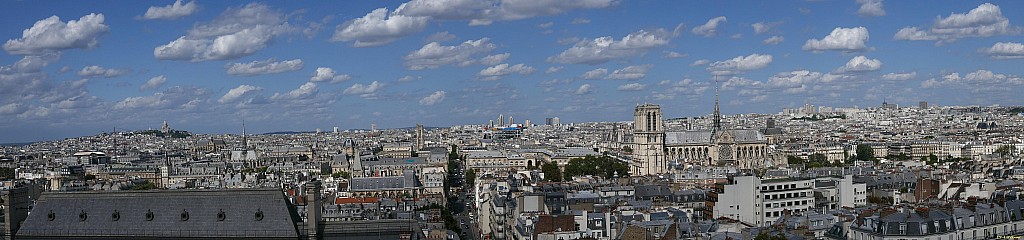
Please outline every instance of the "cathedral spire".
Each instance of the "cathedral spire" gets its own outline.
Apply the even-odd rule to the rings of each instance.
[[[245,128],[244,118],[242,121],[242,141],[243,149],[248,149],[247,138]]]
[[[713,77],[715,77],[715,102],[713,116],[713,131],[716,132],[721,130],[721,125],[720,123],[721,119],[719,105],[719,83],[718,76],[717,74]]]

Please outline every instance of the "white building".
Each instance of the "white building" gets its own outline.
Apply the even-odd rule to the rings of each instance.
[[[733,219],[755,226],[769,226],[772,220],[777,219],[782,216],[784,211],[791,211],[795,213],[804,212],[814,206],[813,179],[799,179],[791,178],[762,180],[755,176],[738,176],[733,178],[729,184],[718,184],[709,194],[709,201],[714,202],[708,209],[712,211],[711,216],[716,219],[722,217]]]

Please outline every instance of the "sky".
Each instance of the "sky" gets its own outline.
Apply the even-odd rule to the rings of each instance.
[[[717,81],[723,114],[770,113],[807,104],[842,107],[874,107],[885,101],[909,106],[925,100],[934,105],[1020,105],[1024,88],[1024,26],[1024,2],[836,0],[805,1],[440,0],[386,1],[5,1],[0,4],[0,42],[0,143],[51,140],[118,130],[158,129],[165,120],[173,128],[202,133],[240,133],[243,120],[249,132],[302,131],[341,129],[395,128],[421,125],[441,127],[466,124],[485,124],[500,114],[541,124],[548,117],[559,117],[562,122],[629,121],[637,103],[660,103],[667,118],[709,115],[712,111]]]

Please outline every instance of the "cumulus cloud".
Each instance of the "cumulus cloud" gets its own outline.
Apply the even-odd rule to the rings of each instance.
[[[469,40],[454,46],[444,46],[437,42],[432,42],[425,45],[419,49],[410,53],[404,57],[405,65],[412,70],[417,70],[432,69],[451,64],[458,64],[461,66],[466,66],[474,63],[476,56],[488,53],[495,49],[496,45],[490,42],[489,37],[476,40]]]
[[[509,53],[505,53],[501,54],[491,55],[481,58],[480,63],[486,65],[495,65],[504,62],[509,58],[511,54]]]
[[[969,73],[962,77],[955,72],[943,75],[941,79],[930,79],[923,82],[921,86],[924,88],[949,87],[954,87],[968,90],[973,93],[988,92],[995,92],[1011,90],[1011,92],[1013,88],[1009,86],[1019,86],[1024,85],[1024,78],[1013,75],[996,73],[989,70],[982,69]]]
[[[190,30],[188,34],[154,49],[154,55],[156,59],[165,60],[201,61],[233,59],[250,55],[267,47],[273,38],[292,31],[283,14],[262,4],[256,3],[251,3],[240,8],[230,8],[226,10],[211,22],[197,25]]]
[[[453,40],[457,37],[455,35],[445,31],[442,32],[438,32],[426,37],[425,41],[428,42],[444,42]]]
[[[587,24],[591,22],[591,20],[590,19],[582,18],[574,18],[571,22],[571,24]]]
[[[881,61],[877,59],[870,59],[864,56],[858,56],[851,59],[843,66],[835,70],[836,73],[858,73],[876,71],[880,69],[882,65]]]
[[[588,84],[583,84],[574,91],[574,94],[579,95],[583,95],[588,94],[593,92],[592,85]]]
[[[87,78],[98,77],[109,78],[121,76],[130,73],[131,71],[127,69],[109,69],[98,66],[92,65],[94,66],[86,66],[81,70],[77,72],[78,76]]]
[[[189,109],[195,108],[206,102],[210,93],[206,88],[175,86],[164,91],[155,93],[149,96],[128,97],[118,102],[114,106],[115,109],[135,109],[158,110],[166,110]]]
[[[168,5],[160,7],[156,6],[151,6],[141,18],[149,20],[156,19],[175,19],[191,15],[195,13],[199,10],[199,6],[193,1],[183,4],[181,0],[177,0],[174,4]]]
[[[343,91],[343,94],[348,95],[359,95],[363,97],[370,97],[374,96],[377,92],[383,88],[385,84],[377,81],[373,81],[373,82],[367,85],[356,83],[351,86]]]
[[[692,97],[701,95],[711,87],[707,82],[698,82],[688,78],[677,81],[663,80],[657,84],[657,89],[652,94],[651,98],[655,100],[671,100],[678,96],[688,96]]]
[[[233,103],[242,100],[246,99],[246,97],[253,97],[257,95],[263,89],[255,86],[247,85],[241,85],[237,87],[230,90],[217,101],[223,103]]]
[[[158,76],[154,77],[153,77],[148,80],[142,85],[140,86],[139,90],[142,91],[153,90],[158,88],[165,84],[167,80],[165,76],[161,75]]]
[[[704,24],[693,28],[691,31],[693,34],[700,35],[706,37],[712,37],[716,35],[718,26],[722,23],[727,22],[727,18],[724,16],[719,16],[709,20]]]
[[[7,40],[2,48],[9,53],[19,55],[38,55],[59,52],[63,50],[76,48],[83,49],[91,49],[96,47],[99,43],[98,38],[109,31],[109,27],[104,24],[104,15],[94,13],[83,16],[77,20],[71,20],[65,23],[61,21],[59,17],[55,16],[40,20],[34,23],[32,27],[23,31],[21,38]]]
[[[912,79],[916,78],[917,74],[916,72],[905,72],[903,73],[889,73],[882,75],[882,78],[886,80],[895,81],[903,81]]]
[[[481,71],[476,75],[484,80],[497,80],[508,75],[516,73],[523,75],[527,75],[533,72],[535,69],[532,67],[521,64],[510,65],[506,63],[501,64],[486,68]]]
[[[767,45],[775,45],[780,43],[784,41],[784,37],[780,36],[773,36],[764,40],[763,39],[763,43]]]
[[[591,9],[604,8],[615,4],[615,0],[595,0],[573,1],[550,0],[532,1],[500,0],[487,0],[483,1],[467,0],[414,0],[398,6],[397,14],[446,20],[470,20],[470,25],[488,25],[495,21],[503,21],[516,20],[540,16],[547,16],[560,14],[574,9]]]
[[[883,0],[855,0],[860,6],[858,13],[859,15],[869,17],[882,16],[886,15],[883,5]]]
[[[49,54],[35,55],[28,55],[23,57],[12,66],[12,70],[23,73],[30,73],[39,72],[43,68],[47,66],[51,63],[57,61],[60,57],[60,53],[47,53]],[[0,71],[3,71],[4,66],[0,66]]]
[[[441,102],[445,99],[446,93],[445,91],[437,91],[425,97],[424,97],[419,100],[419,104],[423,106],[431,106]]]
[[[691,67],[696,66],[706,65],[706,64],[710,63],[710,61],[706,59],[699,59],[701,60],[697,60],[690,64]]]
[[[664,58],[673,59],[678,58],[682,58],[688,56],[687,54],[673,51],[665,51],[664,54]]]
[[[948,42],[952,42],[962,38],[973,37],[987,37],[999,35],[1011,35],[1021,32],[1020,27],[1012,26],[1007,18],[1002,15],[1000,7],[990,3],[984,3],[966,13],[952,13],[948,16],[944,18],[938,18],[933,22],[932,27],[925,30],[914,27],[906,27],[900,30],[895,34],[894,39],[899,40],[909,40],[916,41],[937,40],[941,43]]]
[[[247,63],[232,63],[227,66],[227,73],[231,75],[250,76],[296,71],[302,69],[304,65],[303,61],[300,59],[286,60],[287,61],[276,62],[276,59],[272,58],[260,61],[254,61]]]
[[[638,83],[628,83],[626,84],[620,85],[617,89],[620,91],[639,91],[644,90],[646,86],[644,84]]]
[[[559,54],[548,58],[547,61],[556,63],[569,64],[585,64],[594,65],[604,63],[613,60],[636,56],[645,54],[651,49],[669,44],[669,37],[667,33],[664,29],[659,29],[654,31],[646,31],[642,30],[628,35],[618,40],[609,36],[588,40],[583,40],[578,42],[572,47],[564,51]]]
[[[370,47],[379,46],[390,43],[400,38],[423,30],[429,21],[429,17],[419,17],[396,14],[403,7],[399,7],[399,9],[394,12],[389,13],[387,8],[379,8],[374,10],[362,17],[348,21],[340,25],[338,25],[331,40],[336,42],[343,41],[354,41],[353,47]]]
[[[398,79],[398,82],[409,82],[414,81],[422,78],[418,76],[407,75],[407,76],[402,77]]]
[[[318,86],[313,82],[307,82],[297,88],[284,94],[279,93],[275,93],[271,98],[273,100],[284,100],[303,99],[307,99],[314,96],[318,91]]]
[[[616,70],[609,74],[605,79],[614,80],[634,80],[644,78],[649,70],[651,69],[652,65],[636,65],[632,66],[628,66],[624,68]]]
[[[994,59],[1015,59],[1024,58],[1024,44],[1011,42],[998,42],[989,48],[980,50],[984,54],[985,54]]]
[[[738,56],[732,59],[711,63],[705,70],[717,75],[730,75],[763,68],[767,66],[772,62],[773,58],[771,55],[763,54],[753,54],[746,56]]]
[[[778,26],[782,24],[784,22],[778,21],[780,22],[760,22],[752,24],[751,26],[756,34],[760,34],[768,32],[774,29]]]
[[[834,29],[831,33],[820,40],[816,39],[809,39],[803,46],[803,50],[816,52],[829,51],[856,52],[869,50],[869,47],[866,45],[869,38],[869,34],[867,28],[863,27],[849,28],[843,28],[839,27]]]
[[[313,75],[310,79],[311,82],[327,82],[332,84],[346,81],[352,79],[351,75],[345,74],[338,75],[332,68],[326,67],[318,67]]]
[[[600,79],[607,75],[608,71],[607,69],[603,68],[600,68],[592,70],[586,72],[581,75],[581,78],[590,80],[591,79]]]
[[[560,71],[565,67],[557,66],[551,66],[553,67],[549,67],[546,71],[545,69],[545,73],[549,74],[551,73],[555,73]]]

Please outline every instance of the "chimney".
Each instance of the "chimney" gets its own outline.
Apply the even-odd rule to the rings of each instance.
[[[304,187],[306,196],[307,228],[309,239],[313,240],[320,239],[321,208],[322,204],[320,200],[320,191],[321,185],[320,181],[312,181],[306,183]]]

